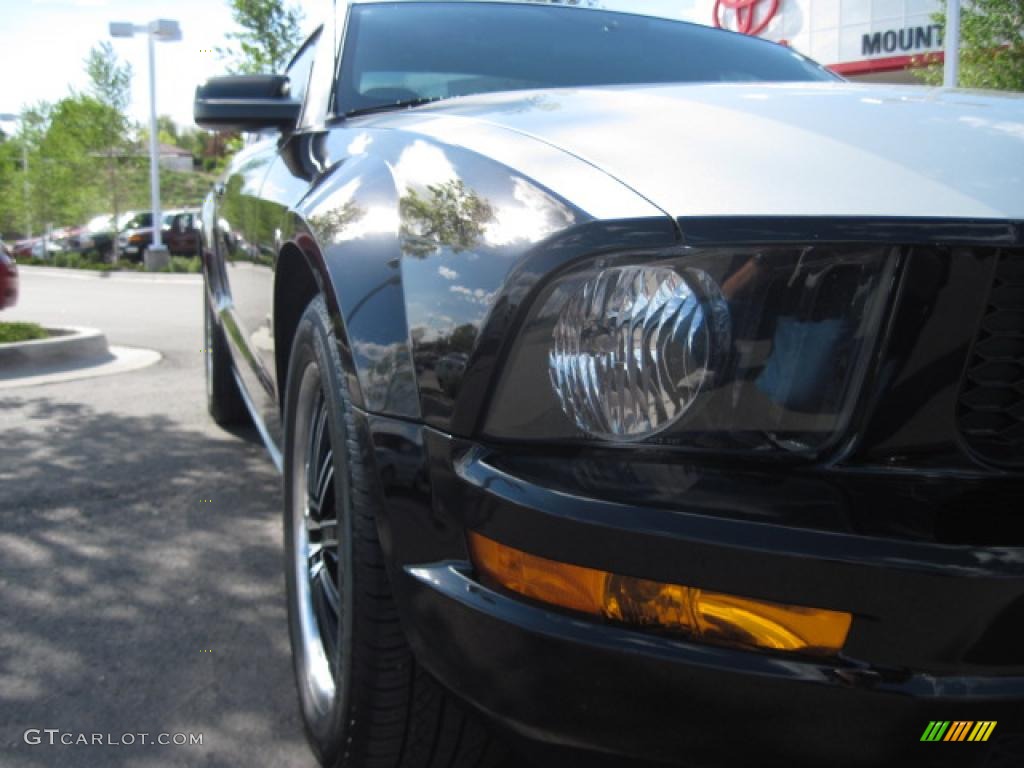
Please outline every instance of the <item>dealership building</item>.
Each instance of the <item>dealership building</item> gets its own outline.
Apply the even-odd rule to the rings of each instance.
[[[663,7],[684,20],[727,28],[786,44],[850,79],[904,83],[919,82],[909,70],[913,61],[928,53],[940,59],[943,46],[942,30],[931,17],[946,6],[943,0],[676,0],[665,0]]]

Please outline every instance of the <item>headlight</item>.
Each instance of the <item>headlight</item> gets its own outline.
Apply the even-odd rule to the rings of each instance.
[[[709,450],[773,450],[810,454],[822,449],[845,428],[874,348],[898,258],[898,249],[857,245],[685,250],[641,263],[627,257],[605,257],[559,278],[540,292],[511,350],[485,422],[485,436],[505,440],[561,440],[644,441]]]
[[[565,414],[585,433],[612,439],[642,439],[663,430],[678,421],[713,377],[729,351],[730,322],[726,303],[714,281],[704,271],[656,266],[631,266],[606,269],[581,284],[562,309],[554,328],[548,367],[552,385]]]

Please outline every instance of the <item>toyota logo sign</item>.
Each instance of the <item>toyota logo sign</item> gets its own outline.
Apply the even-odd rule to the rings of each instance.
[[[732,30],[743,34],[755,36],[761,33],[767,27],[778,11],[780,0],[716,0],[713,12],[713,19],[715,27]]]

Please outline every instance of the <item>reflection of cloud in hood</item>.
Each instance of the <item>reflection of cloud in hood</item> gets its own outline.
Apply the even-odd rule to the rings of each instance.
[[[489,306],[493,303],[495,296],[495,292],[488,292],[482,289],[473,289],[460,285],[450,286],[451,292],[462,296],[471,302],[485,306]]]
[[[353,345],[354,349],[358,355],[372,361],[380,361],[394,354],[397,350],[397,344],[390,344],[386,345],[370,342],[355,342]]]
[[[486,227],[484,237],[487,244],[494,246],[508,245],[518,241],[541,239],[574,223],[576,219],[568,208],[522,178],[516,177],[513,181],[513,196],[518,205],[507,205],[497,208],[494,218]]]
[[[411,188],[423,188],[429,185],[437,185],[456,180],[457,174],[444,152],[439,148],[420,140],[418,140],[403,150],[397,162],[391,169],[400,196],[405,194]]]
[[[364,154],[374,139],[369,134],[364,133],[357,136],[349,145],[346,152],[351,156]]]
[[[1007,134],[1016,138],[1024,140],[1024,122],[994,121],[973,116],[964,116],[959,118],[960,121],[974,128],[986,128],[1003,133]]]
[[[439,266],[438,272],[441,276],[448,280],[454,280],[458,278],[458,274],[456,271],[444,266]]]

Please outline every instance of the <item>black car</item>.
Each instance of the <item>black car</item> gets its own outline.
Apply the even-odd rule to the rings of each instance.
[[[109,214],[101,214],[90,219],[68,242],[68,249],[79,252],[95,252],[103,259],[109,258],[113,252],[119,229],[114,216]],[[135,216],[134,211],[119,215],[118,220],[123,224]]]
[[[200,126],[258,133],[207,199],[202,212],[208,409],[221,425],[252,419],[283,475],[289,623],[301,711],[313,749],[324,766],[470,766],[491,764],[508,751],[588,765],[964,765],[1008,755],[1024,723],[1024,346],[1024,101],[989,95],[846,83],[788,48],[725,31],[643,16],[549,3],[341,2],[282,75],[212,79],[197,90],[195,117]]]

